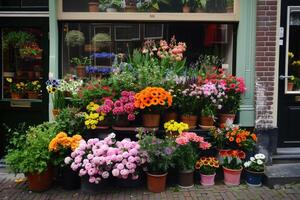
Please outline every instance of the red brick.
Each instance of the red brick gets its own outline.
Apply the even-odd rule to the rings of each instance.
[[[268,51],[266,53],[265,51],[265,56],[275,56],[275,52],[273,50],[272,52]]]

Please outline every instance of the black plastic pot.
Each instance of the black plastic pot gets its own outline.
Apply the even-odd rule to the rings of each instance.
[[[66,190],[75,190],[80,188],[80,184],[81,182],[80,177],[79,177],[77,172],[74,171],[67,166],[63,168],[62,173],[62,181],[61,179],[62,188]]]
[[[89,181],[89,177],[87,176],[83,176],[85,177],[81,177],[81,191],[84,193],[96,193],[103,192],[107,185],[107,180],[103,179],[97,184],[93,183],[90,183]]]

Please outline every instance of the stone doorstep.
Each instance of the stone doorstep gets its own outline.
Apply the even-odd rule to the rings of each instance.
[[[277,148],[277,154],[280,155],[300,155],[300,147],[292,147],[288,148]]]
[[[276,185],[281,185],[291,183],[300,183],[300,163],[291,163],[287,164],[275,164],[271,166],[267,166],[266,169],[265,175],[263,181],[265,185],[272,188]]]

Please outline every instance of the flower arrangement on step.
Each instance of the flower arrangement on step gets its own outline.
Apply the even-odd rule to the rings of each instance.
[[[240,184],[240,180],[241,174],[243,168],[243,164],[242,160],[245,159],[245,155],[246,156],[244,152],[239,150],[231,150],[229,151],[224,151],[221,156],[221,160],[220,162],[223,167],[224,177],[224,183],[227,185],[238,185]]]
[[[185,131],[188,131],[189,129],[189,128],[188,124],[181,122],[177,122],[173,120],[171,120],[169,121],[165,123],[164,122],[164,127],[166,134],[166,136],[171,137],[176,137],[180,134]]]
[[[62,91],[66,97],[74,95],[76,95],[80,88],[83,84],[83,80],[76,78],[76,76],[72,75],[66,75],[62,80],[61,78],[58,88],[58,90]]]
[[[121,93],[121,97],[117,99],[114,101],[108,98],[105,99],[103,105],[101,105],[97,111],[99,113],[103,113],[106,115],[110,113],[112,113],[112,114],[115,119],[115,125],[118,126],[127,126],[129,125],[129,121],[134,121],[136,117],[135,99],[135,92],[131,91],[122,91]]]
[[[219,161],[214,157],[202,157],[196,162],[195,167],[196,168],[194,169],[199,170],[201,178],[201,184],[206,186],[215,184],[214,182],[216,173],[216,169],[220,168],[219,167]]]
[[[146,169],[147,177],[147,187],[149,191],[154,192],[162,192],[165,190],[168,171],[170,167],[174,166],[173,156],[175,149],[175,144],[173,139],[168,138],[162,139],[158,138],[152,133],[148,133],[142,128],[138,130],[138,137],[140,146],[142,151],[146,153],[147,157]]]
[[[164,89],[160,87],[148,87],[143,90],[139,92],[135,95],[135,99],[134,104],[136,108],[137,109],[142,112],[143,112],[143,126],[148,127],[159,127],[160,117],[160,113],[172,105],[172,98],[171,94]]]
[[[251,186],[261,186],[262,184],[262,175],[264,174],[265,168],[265,155],[261,153],[257,153],[259,154],[256,154],[247,161],[244,163],[244,167],[247,173],[246,174],[246,183]]]
[[[203,137],[197,135],[196,133],[192,132],[183,132],[175,139],[176,145],[176,149],[174,153],[174,158],[176,165],[176,166],[179,171],[179,186],[185,187],[189,187],[193,186],[194,182],[193,178],[194,176],[194,166],[196,162],[199,157],[199,154],[200,150],[205,150],[210,148],[211,144],[205,141]]]

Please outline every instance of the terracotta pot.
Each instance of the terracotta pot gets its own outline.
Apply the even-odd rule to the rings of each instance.
[[[32,173],[26,174],[27,177],[29,190],[36,192],[41,192],[46,190],[49,189],[52,183],[53,177],[53,168],[51,167],[50,166],[47,170],[39,174],[37,173]]]
[[[54,118],[56,118],[60,112],[60,109],[52,109],[52,113]]]
[[[235,118],[236,115],[234,114],[226,114],[220,113],[219,116],[219,124],[222,125],[226,123],[228,119],[229,120],[230,120],[234,122]]]
[[[215,185],[215,177],[216,173],[212,175],[207,175],[200,173],[201,180],[200,181],[201,185],[206,186],[210,186]]]
[[[35,91],[29,91],[27,92],[28,98],[29,99],[39,99],[39,93]]]
[[[11,94],[11,98],[14,99],[22,99],[23,97],[23,95],[19,93],[13,92]]]
[[[142,116],[143,122],[143,126],[146,127],[151,128],[155,127],[159,127],[160,121],[160,114],[143,114]]]
[[[289,91],[293,91],[294,83],[292,82],[288,82],[287,90]]]
[[[185,4],[182,9],[182,12],[185,13],[190,13],[191,9],[190,6],[189,6],[186,4]]]
[[[77,66],[76,69],[77,76],[81,78],[86,77],[86,70],[85,66]]]
[[[147,186],[148,190],[155,193],[159,193],[165,191],[166,187],[166,183],[167,175],[168,173],[163,174],[159,175],[155,175],[147,172]]]
[[[194,186],[194,170],[188,170],[186,171],[179,171],[178,176],[178,183],[179,187],[186,188],[190,188]]]
[[[243,168],[237,170],[233,169],[230,169],[223,166],[224,178],[224,183],[227,185],[235,186],[240,184],[241,173]]]
[[[176,112],[166,112],[164,115],[163,121],[164,123],[172,120],[176,121],[178,116]]]
[[[187,123],[189,125],[189,129],[195,129],[197,125],[197,116],[195,115],[181,115],[181,119],[180,121],[184,123]]]
[[[114,124],[115,126],[120,127],[128,127],[130,123],[127,117],[127,115],[119,115],[121,116],[117,116],[117,118]]]
[[[125,8],[125,12],[137,12],[137,10],[136,6],[126,6]]]
[[[106,8],[106,12],[117,12],[119,11],[115,8]]]
[[[213,126],[214,125],[214,121],[213,117],[207,116],[201,116],[200,119],[200,124],[204,126]]]
[[[89,12],[99,12],[99,2],[89,2],[88,4],[89,8]]]
[[[247,185],[255,187],[260,187],[262,184],[262,177],[264,173],[265,172],[254,172],[246,169],[245,172],[246,170],[246,181]]]

